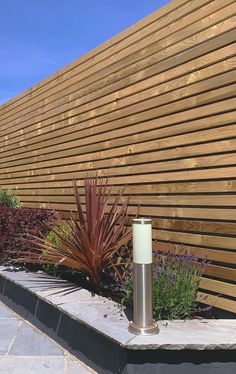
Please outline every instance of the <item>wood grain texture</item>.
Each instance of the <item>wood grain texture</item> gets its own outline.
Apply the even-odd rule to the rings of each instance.
[[[23,205],[29,207],[52,207],[61,211],[65,220],[71,210],[75,210],[71,179],[78,179],[81,198],[84,203],[83,179],[88,173],[109,176],[109,182],[113,187],[110,203],[122,185],[126,185],[125,195],[130,195],[130,224],[140,205],[140,214],[153,218],[153,248],[165,251],[180,251],[181,246],[199,257],[206,256],[210,262],[202,279],[198,299],[203,302],[236,313],[236,88],[236,0],[173,0],[167,5],[23,93],[0,107],[0,187],[15,189]]]

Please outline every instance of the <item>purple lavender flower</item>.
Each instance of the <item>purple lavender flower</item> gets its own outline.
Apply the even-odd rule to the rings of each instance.
[[[173,285],[176,281],[176,275],[172,273],[171,272],[168,276],[168,280],[171,285]]]
[[[156,266],[154,269],[154,276],[157,280],[160,279],[160,278],[163,273],[163,268],[162,270],[161,266]]]

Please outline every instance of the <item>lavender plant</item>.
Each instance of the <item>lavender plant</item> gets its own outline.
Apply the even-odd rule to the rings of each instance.
[[[206,266],[206,258],[200,259],[187,252],[182,250],[180,254],[158,252],[154,253],[153,276],[153,314],[155,320],[166,319],[172,320],[174,319],[191,318],[199,309],[196,298],[200,280]],[[133,293],[132,270],[130,266],[126,270],[124,277],[124,284],[123,289],[124,297],[122,303],[127,306],[132,304]]]

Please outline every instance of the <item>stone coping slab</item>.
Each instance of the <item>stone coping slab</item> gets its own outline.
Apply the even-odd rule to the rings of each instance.
[[[97,295],[93,295],[88,291],[66,281],[46,275],[42,273],[32,273],[24,271],[17,271],[4,267],[0,267],[0,277],[5,280],[19,286],[23,289],[34,295],[34,301],[38,310],[38,314],[42,322],[44,318],[49,318],[50,307],[55,309],[60,319],[62,314],[79,323],[86,326],[122,347],[129,350],[236,350],[236,319],[220,319],[216,320],[198,319],[182,321],[159,321],[160,334],[150,336],[135,336],[128,331],[128,327],[129,321],[125,313],[121,311],[118,304],[106,298]],[[2,294],[6,293],[6,289],[9,285],[4,284],[0,286],[0,294],[2,289]],[[57,331],[60,326],[56,323],[49,326],[52,330]],[[40,303],[43,303],[44,307],[39,308]],[[45,303],[47,306],[44,313]]]

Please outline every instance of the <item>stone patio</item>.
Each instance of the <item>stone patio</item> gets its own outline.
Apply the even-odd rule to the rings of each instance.
[[[91,374],[95,372],[76,359],[47,336],[33,326],[28,322],[16,314],[4,305],[5,304],[0,303],[0,373],[3,374],[45,374]]]

